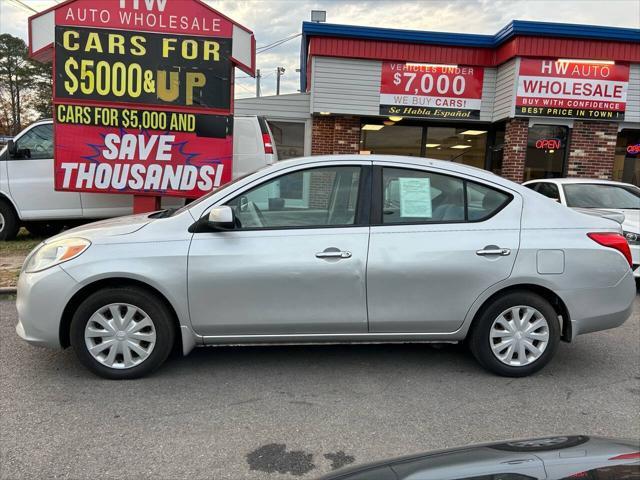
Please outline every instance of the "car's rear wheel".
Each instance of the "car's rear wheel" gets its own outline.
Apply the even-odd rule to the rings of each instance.
[[[14,240],[19,230],[19,221],[17,216],[11,205],[9,205],[6,201],[0,200],[0,241],[7,240]]]
[[[175,336],[174,326],[171,314],[160,299],[146,290],[132,287],[108,288],[96,292],[87,297],[76,310],[71,323],[71,343],[80,361],[91,371],[105,378],[114,379],[129,379],[141,377],[155,370],[165,361],[172,349]]]
[[[515,291],[498,298],[488,305],[472,325],[469,342],[470,347],[475,357],[483,367],[502,376],[517,377],[527,376],[541,369],[551,360],[558,346],[560,334],[559,318],[551,304],[541,296],[528,291]]]

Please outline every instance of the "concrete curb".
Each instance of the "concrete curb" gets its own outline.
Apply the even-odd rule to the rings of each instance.
[[[0,295],[13,295],[17,293],[17,288],[15,287],[0,287]]]

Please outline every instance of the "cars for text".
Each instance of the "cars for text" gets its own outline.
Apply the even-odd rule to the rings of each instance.
[[[139,377],[162,365],[176,343],[185,355],[195,346],[234,344],[370,342],[467,342],[481,365],[502,376],[524,376],[539,370],[554,356],[560,341],[573,342],[579,335],[619,326],[630,316],[636,288],[631,269],[631,254],[619,224],[609,219],[582,214],[543,197],[529,189],[485,171],[450,162],[416,158],[373,156],[312,157],[283,161],[241,178],[182,208],[103,221],[73,229],[43,242],[27,257],[17,285],[18,335],[32,344],[61,348],[72,346],[83,364],[99,375],[115,379]]]

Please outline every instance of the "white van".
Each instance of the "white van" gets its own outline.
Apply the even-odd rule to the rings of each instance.
[[[131,214],[133,210],[133,195],[54,191],[53,130],[53,121],[48,119],[36,122],[22,131],[0,151],[0,240],[14,239],[21,225],[25,226],[32,234],[49,236],[58,232],[66,225],[73,225],[93,220]],[[234,119],[234,157],[232,178],[237,177],[277,161],[277,154],[271,132],[265,119],[261,117],[236,115]],[[182,206],[185,199],[165,196],[162,200],[163,208]]]

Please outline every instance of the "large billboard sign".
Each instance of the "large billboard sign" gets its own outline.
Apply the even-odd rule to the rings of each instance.
[[[55,190],[197,197],[231,179],[233,155],[233,74],[235,65],[252,74],[255,46],[252,33],[228,19],[199,0],[112,0],[106,1],[76,0],[57,5],[53,10],[53,27],[55,175]],[[37,18],[30,20],[30,43],[39,43],[34,29]]]
[[[520,62],[515,109],[516,116],[536,116],[617,121],[624,121],[629,77],[629,65],[610,62],[594,62],[575,60],[557,60],[522,58]]]
[[[380,114],[408,117],[459,119],[479,119],[481,106],[484,72],[483,67],[438,65],[398,62],[383,62],[382,67],[380,91]]]

